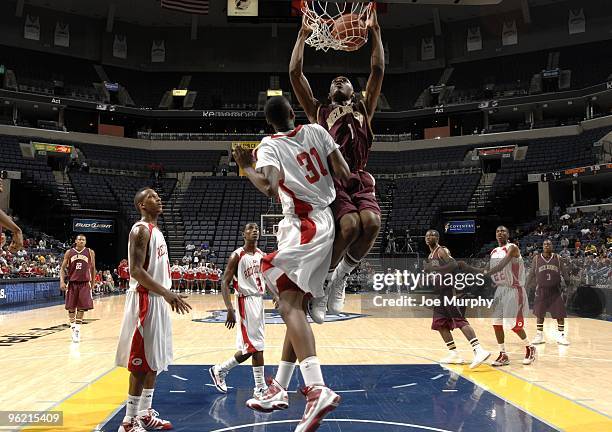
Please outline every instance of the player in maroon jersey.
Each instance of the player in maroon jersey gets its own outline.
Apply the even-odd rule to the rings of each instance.
[[[60,289],[66,292],[65,307],[69,313],[70,324],[72,331],[72,341],[76,343],[80,342],[80,329],[85,311],[93,309],[92,291],[96,273],[95,258],[95,254],[93,250],[86,247],[86,238],[84,234],[78,234],[75,241],[75,246],[66,252],[61,265],[60,274]],[[68,284],[65,283],[65,275],[66,271],[68,278]]]
[[[431,329],[438,330],[450,353],[439,362],[446,364],[464,364],[463,358],[457,353],[456,346],[451,331],[458,328],[470,343],[474,353],[474,358],[470,366],[471,369],[478,366],[489,358],[490,352],[482,348],[475,332],[465,317],[465,307],[446,305],[443,300],[458,296],[454,286],[440,285],[438,294],[442,304],[433,308],[433,319]],[[425,266],[425,271],[438,273],[442,275],[454,273],[459,266],[447,248],[439,244],[439,232],[435,230],[427,230],[425,237],[425,241],[430,250],[428,261]]]
[[[290,65],[290,78],[293,89],[310,122],[320,124],[329,132],[338,145],[351,170],[351,176],[347,182],[334,181],[337,196],[332,206],[337,225],[330,270],[326,280],[326,297],[311,302],[311,317],[318,323],[323,322],[326,307],[332,313],[342,312],[347,277],[356,268],[372,247],[380,229],[380,209],[375,196],[375,179],[365,169],[373,137],[371,123],[381,90],[385,67],[383,43],[375,9],[373,9],[367,24],[372,38],[371,71],[366,87],[364,100],[358,100],[351,83],[347,77],[339,76],[333,79],[330,88],[328,101],[323,104],[315,98],[308,81],[303,73],[303,57],[305,41],[312,30],[303,22],[292,55]]]
[[[537,333],[535,339],[531,342],[534,344],[540,344],[545,343],[543,332],[544,319],[547,312],[550,312],[553,319],[557,319],[558,325],[557,343],[561,345],[570,345],[565,335],[565,324],[566,310],[561,288],[561,276],[564,279],[566,286],[569,286],[569,275],[562,259],[557,254],[553,252],[553,245],[551,240],[545,240],[542,245],[543,249],[542,253],[537,255],[533,258],[531,267],[527,277],[526,288],[531,289],[537,284],[534,307],[534,313],[537,318]]]

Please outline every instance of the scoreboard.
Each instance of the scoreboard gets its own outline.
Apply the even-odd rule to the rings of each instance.
[[[73,146],[38,142],[31,142],[32,145],[36,153],[52,153],[71,154],[73,150]]]

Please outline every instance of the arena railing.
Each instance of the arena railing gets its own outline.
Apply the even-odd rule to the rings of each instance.
[[[151,140],[180,141],[259,141],[267,134],[259,133],[164,133],[142,132],[137,132],[137,138]],[[412,140],[411,132],[402,134],[376,134],[373,141],[382,142],[399,142]]]

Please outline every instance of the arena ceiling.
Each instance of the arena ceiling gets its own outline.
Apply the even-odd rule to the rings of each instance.
[[[159,0],[24,0],[26,8],[29,5],[101,19],[106,19],[110,5],[114,5],[114,12],[115,20],[146,26],[161,27],[186,27],[191,25],[191,15],[162,9],[159,4]],[[522,0],[502,0],[500,4],[485,6],[425,5],[413,4],[391,4],[392,13],[388,13],[381,21],[383,26],[400,27],[411,27],[429,24],[433,22],[432,8],[438,8],[442,22],[450,22],[466,20],[489,15],[502,14],[511,11],[521,10]],[[226,15],[226,0],[210,0],[210,11],[208,16],[198,16],[198,24],[204,26],[227,26]],[[527,0],[530,6],[540,6],[567,2],[567,0]],[[413,0],[388,0],[389,2],[408,1]]]

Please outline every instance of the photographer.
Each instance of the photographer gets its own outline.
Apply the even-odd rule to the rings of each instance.
[[[14,222],[11,217],[7,215],[4,211],[0,210],[0,230],[4,228],[12,232],[12,240],[8,250],[13,254],[19,250],[23,249],[23,238],[22,231]],[[0,173],[0,193],[4,192],[3,191],[3,181],[7,176],[7,172],[3,170]]]

